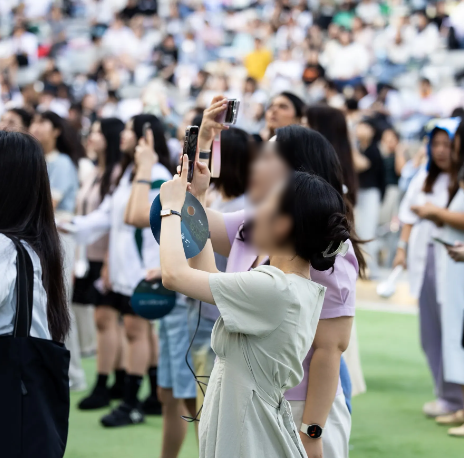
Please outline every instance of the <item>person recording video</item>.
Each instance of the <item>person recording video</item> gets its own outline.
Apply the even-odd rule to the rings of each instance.
[[[366,264],[354,231],[351,235],[351,245],[345,257],[336,257],[334,272],[310,270],[312,277],[328,288],[321,315],[321,319],[313,346],[303,364],[305,375],[300,385],[287,393],[297,425],[301,425],[306,417],[316,418],[324,428],[322,441],[311,440],[304,432],[300,433],[307,453],[321,453],[330,458],[348,457],[351,420],[348,406],[350,391],[345,381],[349,376],[344,363],[340,364],[340,356],[348,347],[355,310],[356,282],[359,270],[362,274]],[[277,142],[271,142],[257,157],[251,169],[247,199],[255,206],[263,200],[277,180],[285,178],[291,171],[308,170],[327,180],[339,193],[343,194],[343,176],[341,166],[333,147],[318,132],[299,126],[289,126],[278,130]],[[244,240],[245,211],[225,214],[206,208],[214,251],[229,258],[226,272],[243,272],[267,262],[267,255],[258,256]],[[209,151],[212,142],[218,131],[227,132],[228,127],[217,122],[217,116],[226,110],[224,96],[217,96],[205,111],[199,134],[199,151]],[[143,189],[135,188],[133,193],[130,224],[149,226],[149,205]],[[206,207],[205,195],[210,183],[199,172],[203,166],[200,162],[196,167],[193,182],[189,189]],[[152,155],[141,153],[136,156],[140,177],[153,161]],[[353,212],[345,194],[346,216],[353,225]],[[195,257],[188,261],[192,267],[197,267]]]
[[[350,235],[343,197],[322,178],[297,171],[289,179],[278,182],[256,213],[252,233],[252,244],[261,252],[270,253],[270,266],[260,266],[249,272],[230,274],[217,272],[211,240],[197,257],[197,269],[190,267],[185,257],[182,241],[179,213],[183,205],[187,188],[187,157],[184,157],[182,173],[161,187],[160,195],[163,212],[160,249],[162,281],[166,287],[196,299],[217,305],[221,313],[213,332],[212,345],[218,357],[210,379],[200,424],[200,457],[235,457],[244,453],[248,456],[286,457],[302,457],[304,449],[291,415],[290,407],[283,395],[286,390],[299,384],[303,376],[302,363],[313,341],[326,289],[311,281],[309,269],[312,262],[323,270],[333,267],[336,257]],[[209,171],[205,165],[197,162],[203,180],[209,181]],[[321,429],[319,425],[308,425],[308,433]]]

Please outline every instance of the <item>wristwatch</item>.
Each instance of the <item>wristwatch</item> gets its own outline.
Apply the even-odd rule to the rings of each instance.
[[[180,217],[182,219],[181,213],[178,212],[174,210],[168,209],[162,209],[160,212],[160,216],[163,217],[164,217],[172,215],[176,215]]]
[[[323,429],[320,425],[316,424],[307,425],[307,424],[302,423],[301,428],[300,430],[305,434],[312,439],[317,439],[321,438],[323,433]]]

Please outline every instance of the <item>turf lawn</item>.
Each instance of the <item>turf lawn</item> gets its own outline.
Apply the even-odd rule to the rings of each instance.
[[[464,440],[446,437],[446,428],[436,426],[433,421],[425,419],[420,412],[422,404],[433,398],[431,381],[418,342],[417,316],[393,314],[371,311],[358,311],[357,325],[368,392],[353,400],[353,428],[351,442],[351,458],[451,458],[464,456]],[[90,412],[79,412],[75,407],[77,401],[83,394],[72,393],[70,431],[66,458],[158,458],[160,448],[161,418],[149,417],[144,425],[115,430],[104,430],[99,424],[98,419],[106,411]],[[180,458],[193,458],[198,456],[193,427],[191,427]],[[84,361],[89,381],[93,381],[95,363],[93,359],[88,359]]]

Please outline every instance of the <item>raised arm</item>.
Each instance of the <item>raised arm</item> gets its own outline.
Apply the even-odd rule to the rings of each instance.
[[[151,129],[147,129],[146,138],[141,138],[136,148],[135,155],[136,175],[135,175],[130,197],[126,208],[124,220],[126,224],[141,228],[150,227],[149,217],[151,205],[149,194],[151,187],[151,172],[154,164],[158,162],[158,157],[154,149],[154,137]]]
[[[203,118],[199,133],[198,146],[199,151],[210,151],[214,137],[221,131],[229,128],[215,121],[217,116],[227,108],[226,102],[227,100],[224,96],[220,95],[213,99],[211,106],[204,111]],[[224,256],[228,257],[230,252],[231,246],[224,221],[222,213],[210,209],[206,209],[211,237],[211,240],[214,251]],[[209,159],[200,159],[195,165],[194,175],[192,182],[188,189],[202,204],[206,208],[206,193],[210,184],[210,174],[208,168]],[[203,260],[197,256],[189,261],[191,266],[203,270]]]
[[[162,218],[160,248],[162,284],[167,288],[178,292],[195,299],[214,304],[214,300],[209,283],[209,273],[198,270],[190,267],[186,259],[182,243],[180,217],[174,214]],[[173,210],[180,213],[185,200],[185,195],[187,188],[188,157],[184,155],[183,168],[181,177],[176,175],[173,180],[165,183],[161,186],[160,195],[163,210]],[[214,254],[210,243],[208,242],[203,251],[203,258],[210,266],[214,264]]]

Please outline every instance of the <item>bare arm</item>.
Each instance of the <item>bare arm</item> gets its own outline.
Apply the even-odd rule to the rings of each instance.
[[[158,157],[154,150],[154,139],[152,129],[147,129],[147,138],[141,138],[139,144],[136,148],[135,156],[136,172],[130,196],[125,213],[125,223],[137,227],[142,228],[150,226],[149,217],[151,205],[149,194],[150,194],[151,173],[153,165],[158,161]],[[142,183],[138,182],[141,180],[145,181]]]
[[[211,106],[205,110],[199,133],[198,145],[200,150],[206,151],[210,149],[214,138],[217,133],[228,128],[216,122],[216,118],[227,106],[225,103],[227,99],[222,96],[218,96],[213,99]],[[215,252],[224,256],[228,257],[230,252],[231,246],[228,236],[222,213],[210,209],[206,209],[212,245]],[[188,190],[200,201],[202,205],[206,208],[206,193],[210,184],[210,174],[207,164],[202,161],[196,161],[192,183],[188,186]],[[201,259],[197,259],[198,257],[189,260],[190,266],[204,270]]]
[[[397,176],[401,176],[401,173],[403,168],[407,161],[406,159],[405,152],[405,148],[400,144],[397,149],[395,153],[395,171],[397,175]]]
[[[394,268],[399,265],[406,267],[406,249],[402,246],[398,246],[396,254],[393,263]],[[400,240],[403,245],[408,243],[413,226],[414,225],[408,224],[404,224],[401,231]]]
[[[214,300],[209,284],[209,273],[190,267],[186,259],[182,243],[180,218],[176,215],[171,215],[162,218],[160,247],[161,273],[163,284],[166,288],[179,292],[189,297],[214,304]],[[175,176],[173,180],[162,185],[160,193],[162,208],[174,210],[180,212],[184,202],[187,185],[188,157],[184,156],[182,176]],[[214,254],[211,245],[208,241],[204,249],[202,258],[209,267],[215,265]]]
[[[445,208],[438,208],[436,211],[436,218],[444,224],[448,225],[458,230],[464,231],[464,213],[458,212],[452,212]]]
[[[317,424],[324,428],[336,394],[339,381],[341,355],[348,346],[354,317],[345,317],[320,320],[313,344],[314,352],[310,365],[308,386],[303,418],[303,424]],[[309,457],[313,446],[316,441],[301,433],[304,445]]]

